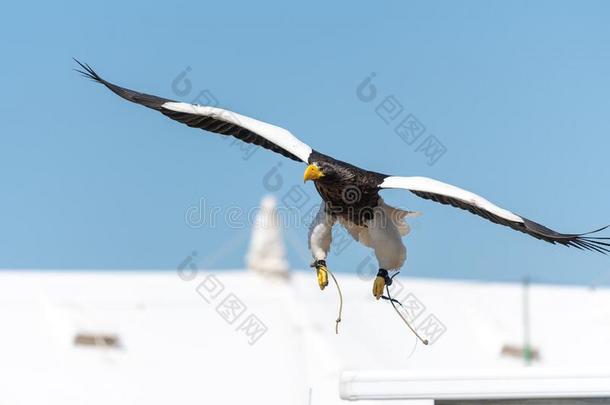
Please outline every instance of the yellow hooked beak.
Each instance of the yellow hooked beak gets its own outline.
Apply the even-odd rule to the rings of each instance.
[[[306,182],[309,180],[317,180],[325,175],[324,174],[321,170],[320,170],[318,166],[314,164],[309,164],[311,165],[308,165],[304,173],[304,182]]]

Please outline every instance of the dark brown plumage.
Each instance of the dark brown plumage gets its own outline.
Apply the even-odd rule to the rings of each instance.
[[[379,186],[386,175],[362,169],[353,165],[332,158],[313,150],[308,163],[315,163],[323,172],[325,176],[315,181],[315,186],[326,206],[327,211],[336,217],[340,217],[361,226],[366,226],[365,222],[372,219],[373,211],[378,204],[380,198],[379,193]]]

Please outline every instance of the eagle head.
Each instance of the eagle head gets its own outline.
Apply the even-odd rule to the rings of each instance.
[[[336,176],[336,171],[332,164],[325,162],[314,162],[309,164],[305,170],[303,178],[305,183],[310,180],[315,181],[321,181],[322,178],[324,181],[331,180]]]

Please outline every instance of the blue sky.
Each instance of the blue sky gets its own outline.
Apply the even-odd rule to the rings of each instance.
[[[606,2],[496,2],[478,1],[351,3],[313,2],[292,5],[285,2],[174,2],[171,6],[140,2],[108,2],[89,5],[82,2],[41,3],[9,2],[0,17],[3,89],[0,146],[0,177],[3,189],[0,205],[0,268],[80,269],[174,269],[191,251],[197,251],[200,267],[242,268],[249,230],[225,224],[188,226],[184,215],[203,200],[209,208],[252,210],[270,187],[262,179],[275,168],[283,181],[275,196],[285,203],[293,186],[302,187],[303,166],[261,149],[245,160],[243,150],[218,136],[181,126],[154,112],[126,102],[75,74],[72,56],[88,62],[110,81],[141,91],[187,101],[213,97],[220,106],[285,127],[318,150],[369,169],[397,175],[425,175],[472,190],[517,213],[564,232],[586,231],[610,223],[609,167],[610,5]],[[458,210],[420,199],[407,192],[391,191],[383,195],[391,204],[425,213],[413,223],[414,230],[405,240],[409,252],[404,271],[413,276],[515,281],[529,275],[534,282],[610,284],[610,258],[544,243]],[[328,258],[331,270],[353,272],[368,259],[368,250],[353,243]],[[306,268],[306,227],[294,225],[287,232],[289,259],[294,268]],[[426,130],[411,146],[394,132],[396,124],[411,113]],[[418,145],[432,134],[447,151],[432,165]],[[368,103],[357,97],[357,87],[372,71],[378,98]],[[403,107],[400,116],[386,124],[377,106],[388,97]],[[301,188],[310,198],[303,210],[316,201],[312,183]]]

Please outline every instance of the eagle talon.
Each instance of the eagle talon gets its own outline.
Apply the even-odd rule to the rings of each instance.
[[[374,281],[373,288],[372,292],[375,298],[379,300],[383,294],[384,289],[386,285],[390,286],[392,284],[392,280],[389,276],[387,270],[383,269],[380,269]]]
[[[328,284],[328,271],[327,269],[325,260],[318,260],[311,265],[316,268],[317,278],[318,284],[321,290],[325,290],[324,289]]]

